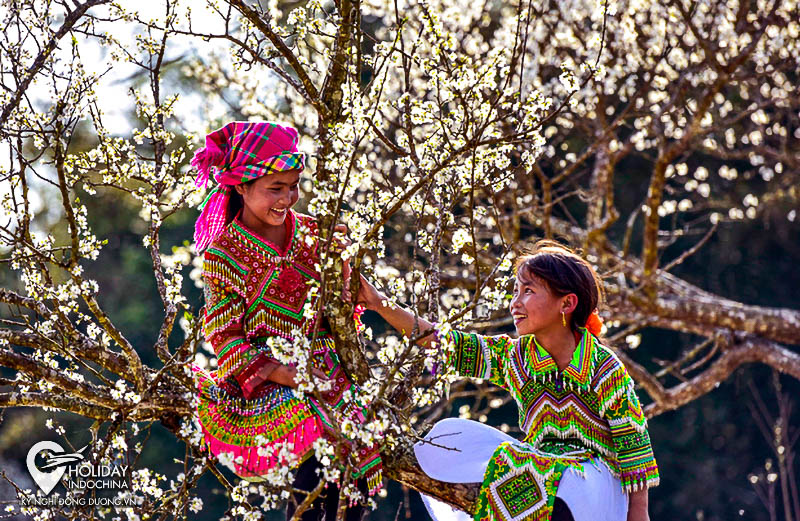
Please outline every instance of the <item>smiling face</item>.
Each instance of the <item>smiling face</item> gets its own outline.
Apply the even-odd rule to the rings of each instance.
[[[265,175],[248,184],[235,186],[236,191],[242,196],[244,206],[243,219],[255,221],[259,228],[269,228],[283,225],[289,210],[297,201],[299,197],[299,184],[300,170],[294,170],[277,174]]]
[[[520,269],[517,274],[510,309],[518,335],[539,334],[557,328],[563,328],[561,311],[566,312],[567,324],[569,324],[569,314],[575,307],[571,300],[578,300],[574,294],[558,296],[553,293],[542,279],[535,276],[524,273],[525,269]]]

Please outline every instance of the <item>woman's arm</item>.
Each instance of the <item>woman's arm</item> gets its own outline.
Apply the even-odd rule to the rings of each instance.
[[[379,313],[384,320],[385,320],[400,333],[407,337],[411,337],[413,333],[415,325],[417,325],[419,333],[430,331],[432,332],[434,328],[432,324],[426,320],[412,313],[399,305],[392,308],[388,306],[388,298],[378,290],[362,276],[360,279],[359,303],[364,305],[368,309]],[[433,334],[429,334],[418,340],[417,344],[427,347],[435,338]]]
[[[629,505],[627,521],[649,521],[648,508],[648,488],[659,484],[659,474],[647,427],[647,421],[635,390],[633,381],[622,363],[617,360],[613,362],[616,366],[610,371],[603,370],[603,378],[594,387],[604,412],[603,416],[610,426],[612,441],[617,457],[621,484],[625,490],[636,489],[629,493]]]
[[[451,367],[461,376],[485,379],[501,387],[508,389],[505,379],[507,373],[506,362],[508,351],[513,345],[509,336],[503,335],[492,337],[455,331],[450,331],[445,340],[453,347],[444,358],[445,365]],[[362,276],[358,302],[368,309],[378,312],[388,323],[407,337],[411,337],[416,324],[420,333],[430,332],[416,342],[426,348],[435,340],[434,327],[430,322],[417,316],[401,306],[389,307],[387,297],[381,293]]]
[[[649,521],[648,506],[648,488],[644,488],[629,494],[629,504],[628,508],[627,521]]]

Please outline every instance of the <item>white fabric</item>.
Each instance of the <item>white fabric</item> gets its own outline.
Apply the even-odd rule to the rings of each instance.
[[[414,448],[417,459],[424,472],[429,476],[440,481],[454,483],[481,483],[488,463],[496,448],[503,442],[517,442],[514,438],[498,430],[478,422],[455,418],[449,418],[436,423],[424,440],[417,443]],[[584,477],[570,470],[564,472],[556,495],[563,499],[570,509],[575,521],[626,521],[628,498],[623,492],[620,483],[603,463],[595,460],[584,462]],[[422,494],[422,500],[434,521],[469,521],[471,516],[436,499]]]
[[[429,514],[434,521],[471,521],[472,519],[470,515],[430,496],[424,494],[420,494],[422,500]]]
[[[414,449],[418,462],[427,475],[439,481],[454,483],[482,482],[487,465],[496,448],[503,442],[516,442],[515,438],[499,430],[478,422],[456,418],[447,418],[436,423],[424,440],[415,444]]]
[[[556,495],[565,501],[576,521],[623,521],[627,520],[628,497],[622,490],[619,479],[614,477],[606,465],[596,459],[584,462],[584,477],[570,469],[563,473]]]

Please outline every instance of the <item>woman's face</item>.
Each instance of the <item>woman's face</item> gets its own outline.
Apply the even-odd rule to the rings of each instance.
[[[510,309],[518,335],[537,334],[554,327],[563,327],[561,313],[566,297],[559,297],[553,294],[543,281],[535,276],[520,273],[522,269],[517,274]]]
[[[283,224],[290,208],[299,200],[299,184],[300,170],[294,170],[277,174],[265,175],[246,185],[238,185],[234,188],[242,195],[245,210],[265,226],[279,226]]]

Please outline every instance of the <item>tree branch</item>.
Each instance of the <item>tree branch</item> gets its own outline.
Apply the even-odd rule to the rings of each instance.
[[[12,112],[19,104],[33,79],[41,70],[50,56],[56,48],[60,40],[71,31],[91,7],[108,3],[110,0],[89,0],[82,4],[77,4],[76,8],[67,14],[62,25],[46,43],[17,86],[16,90],[3,108],[0,118],[0,139],[8,136],[8,130],[5,124]]]

